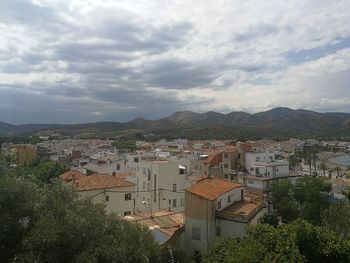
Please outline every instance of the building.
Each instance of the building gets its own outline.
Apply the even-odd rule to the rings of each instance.
[[[115,212],[118,216],[122,216],[133,215],[135,212],[135,184],[129,182],[122,178],[116,176],[112,176],[107,174],[103,174],[101,175],[97,175],[85,176],[85,177],[71,182],[71,184],[75,185],[80,196],[83,197],[92,198],[93,202],[98,203],[102,203],[106,206],[106,210],[108,213]]]
[[[26,144],[14,144],[16,145],[12,145],[11,148],[15,156],[15,158],[17,165],[24,165],[37,158],[37,147],[36,145]]]
[[[218,237],[229,235],[236,236],[245,236],[245,229],[248,225],[255,224],[260,216],[265,212],[265,204],[262,199],[257,199],[245,198],[243,185],[224,180],[216,179],[204,179],[186,190],[185,198],[186,202],[185,213],[185,248],[191,253],[205,253],[208,249]]]
[[[85,174],[82,173],[82,172],[75,170],[71,170],[64,173],[59,176],[60,179],[67,183],[72,182],[85,178]]]
[[[240,154],[238,150],[234,148],[230,148],[222,152],[222,162],[220,165],[223,175],[223,179],[226,179],[237,182],[237,176],[238,170],[241,170],[240,159]]]
[[[179,212],[184,210],[184,191],[186,178],[188,174],[187,169],[189,166],[189,161],[184,160],[184,162],[172,160],[157,160],[136,155],[129,159],[128,164],[135,175],[128,177],[129,181],[135,184],[138,192],[136,196],[136,211],[140,212],[145,211],[153,211],[166,210]]]
[[[183,246],[184,220],[184,213],[174,212],[165,210],[161,210],[156,212],[144,212],[136,214],[131,216],[126,216],[122,218],[134,223],[138,223],[146,227],[150,230],[154,237],[157,242],[161,245],[170,245],[173,247],[179,247]]]

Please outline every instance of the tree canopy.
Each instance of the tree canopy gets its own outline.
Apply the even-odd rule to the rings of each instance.
[[[297,220],[290,224],[286,224],[275,227],[265,224],[259,224],[248,228],[248,233],[247,237],[239,238],[227,237],[217,240],[204,258],[204,263],[240,263],[281,262],[285,263],[302,262],[313,262],[321,263],[336,262],[338,263],[350,261],[350,241],[342,239],[332,232],[321,227],[313,225],[303,220]]]
[[[2,176],[0,180],[0,262],[138,262],[157,262],[160,250],[151,233],[146,229],[137,224],[133,224],[119,219],[114,215],[107,215],[104,208],[101,204],[94,204],[88,199],[78,198],[78,194],[72,189],[58,181],[54,182],[50,185],[40,186],[25,178],[19,177],[18,178]]]
[[[273,189],[271,194],[273,206],[276,212],[277,216],[281,216],[283,222],[288,223],[299,218],[307,220],[313,224],[318,225],[321,221],[321,211],[328,208],[329,204],[329,193],[331,190],[331,184],[319,178],[309,177],[304,177],[302,178],[298,178],[294,184],[289,180],[281,180],[273,185]]]

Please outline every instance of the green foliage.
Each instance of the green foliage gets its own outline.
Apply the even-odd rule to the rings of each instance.
[[[135,151],[136,149],[136,141],[132,140],[117,140],[119,141],[114,141],[112,144],[112,146],[117,148],[118,149],[129,149],[131,151]]]
[[[331,184],[330,184],[319,178],[309,177],[304,177],[302,178],[298,178],[294,184],[289,180],[283,180],[278,182],[273,185],[272,195],[272,202],[277,215],[277,216],[281,216],[283,222],[288,223],[299,218],[307,220],[311,223],[316,225],[320,224],[321,219],[320,212],[329,207],[329,200],[328,195],[331,190]]]
[[[322,214],[322,225],[326,228],[336,233],[341,237],[345,239],[350,240],[350,206],[348,202],[342,201],[340,201],[330,205],[329,209],[325,210]]]
[[[236,238],[228,237],[217,240],[204,258],[205,263],[213,262],[217,263],[222,262],[253,262],[289,262],[313,262],[317,263],[336,262],[349,262],[350,258],[350,242],[340,238],[332,232],[317,226],[312,225],[306,221],[298,220],[290,224],[282,225],[275,227],[265,224],[252,226],[248,228],[248,236],[243,238]]]
[[[278,216],[274,213],[266,213],[259,219],[259,223],[264,224],[268,224],[272,226],[278,226],[279,222]]]
[[[157,262],[159,257],[159,248],[150,232],[141,226],[117,219],[115,215],[107,215],[102,205],[94,204],[89,200],[78,198],[78,194],[72,189],[58,182],[40,186],[27,179],[3,176],[0,180],[0,262],[91,262]]]
[[[59,175],[69,170],[69,166],[54,161],[48,160],[44,160],[36,159],[23,166],[19,166],[14,170],[15,176],[19,177],[23,177],[24,176],[28,178],[30,178],[36,182],[41,183],[50,183],[52,179],[58,178]]]

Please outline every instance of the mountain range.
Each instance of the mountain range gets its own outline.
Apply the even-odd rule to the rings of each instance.
[[[180,111],[161,119],[155,120],[147,120],[142,118],[138,118],[127,122],[103,122],[80,124],[30,124],[16,125],[0,122],[0,135],[5,136],[22,136],[48,132],[58,132],[68,135],[76,135],[84,133],[93,133],[97,135],[102,135],[106,134],[110,135],[117,134],[128,135],[137,133],[146,134],[152,134],[160,137],[175,138],[182,137],[191,139],[244,137],[248,138],[253,137],[309,137],[322,136],[329,137],[350,136],[350,113],[322,113],[301,109],[295,110],[287,108],[279,107],[267,111],[251,114],[244,112],[233,112],[226,114],[211,111],[204,113],[197,113],[190,111]]]

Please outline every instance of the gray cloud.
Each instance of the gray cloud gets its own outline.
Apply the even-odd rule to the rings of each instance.
[[[201,111],[214,110],[225,111],[243,109],[250,111],[263,110],[272,105],[297,106],[313,109],[350,111],[348,89],[349,75],[345,74],[350,61],[346,51],[349,47],[350,31],[348,25],[350,21],[346,15],[350,12],[350,3],[345,0],[329,3],[314,0],[306,1],[302,7],[295,3],[284,5],[276,0],[265,6],[259,1],[227,5],[210,1],[199,4],[200,8],[193,10],[191,1],[165,4],[159,0],[149,4],[139,0],[132,3],[121,1],[88,2],[59,0],[55,1],[38,0],[34,1],[5,0],[0,2],[0,112],[0,120],[13,123],[30,122],[60,122],[65,123],[110,120],[126,120],[140,116],[151,118],[161,117],[174,111],[188,109]],[[340,50],[344,50],[343,54],[334,56]],[[328,87],[332,85],[332,93]]]

